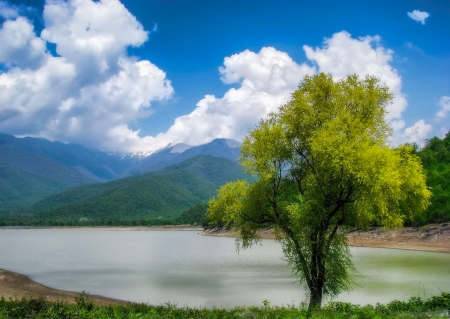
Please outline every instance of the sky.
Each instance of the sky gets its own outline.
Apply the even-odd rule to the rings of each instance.
[[[230,138],[240,141],[260,120],[288,101],[304,76],[324,72],[339,80],[350,74],[377,76],[383,84],[388,86],[394,97],[386,117],[393,130],[392,146],[402,143],[416,143],[421,146],[432,136],[443,137],[450,129],[450,0],[400,0],[356,1],[226,0],[66,0],[0,0],[0,132],[14,135],[40,137],[107,151],[132,152],[152,152],[171,143],[202,144],[217,138]]]

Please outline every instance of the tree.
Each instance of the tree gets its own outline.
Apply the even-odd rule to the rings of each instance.
[[[450,221],[450,130],[443,139],[435,137],[428,140],[424,148],[417,153],[423,162],[424,168],[427,174],[427,182],[431,189],[433,194],[432,199],[432,203],[428,208],[427,212],[422,216],[420,222],[423,223]]]
[[[215,198],[211,199],[208,205],[208,217],[210,221],[232,226],[238,235],[238,249],[250,247],[259,240],[258,230],[269,227],[274,229],[276,240],[281,243],[284,254],[300,283],[305,283],[310,293],[309,307],[320,307],[324,294],[332,297],[351,287],[350,273],[353,269],[348,247],[345,230],[350,227],[368,225],[374,222],[385,227],[400,226],[406,218],[410,218],[428,206],[430,195],[420,160],[413,152],[413,148],[407,145],[392,149],[388,146],[391,129],[385,120],[386,108],[392,97],[387,88],[381,84],[377,78],[368,76],[362,79],[354,74],[334,83],[331,75],[320,74],[304,78],[288,103],[259,123],[243,140],[240,162],[257,180],[252,183],[239,181],[223,185]]]

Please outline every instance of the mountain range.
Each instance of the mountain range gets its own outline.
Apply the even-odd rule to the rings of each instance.
[[[40,220],[56,220],[77,221],[81,219],[94,219],[98,220],[113,219],[132,219],[141,218],[152,219],[177,217],[184,211],[198,203],[204,203],[214,196],[221,185],[236,179],[248,179],[242,168],[236,161],[207,155],[197,155],[188,159],[155,172],[149,172],[108,182],[78,186],[48,197],[32,206],[31,210]]]
[[[148,155],[111,153],[86,148],[80,145],[54,142],[41,138],[24,137],[20,138],[5,134],[0,134],[0,212],[11,214],[24,212],[39,213],[41,217],[52,218],[59,216],[82,216],[96,202],[95,207],[103,207],[98,213],[104,217],[108,214],[117,214],[126,209],[132,216],[155,216],[159,214],[176,215],[189,206],[207,200],[217,190],[221,183],[243,177],[243,172],[237,162],[240,152],[240,142],[227,139],[217,139],[201,146],[192,146],[185,144],[170,145]]]

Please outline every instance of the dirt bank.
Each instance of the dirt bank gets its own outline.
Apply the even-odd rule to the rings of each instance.
[[[75,297],[80,295],[80,293],[64,291],[44,286],[35,282],[23,275],[4,270],[0,270],[0,298],[2,297],[6,299],[37,298],[41,296],[50,301],[63,301],[71,304],[75,304]],[[115,305],[126,304],[129,302],[95,295],[91,295],[94,303],[98,305]]]
[[[356,231],[348,235],[348,242],[350,246],[366,247],[387,248],[427,251],[450,253],[450,223],[444,223],[440,224],[434,224],[421,227],[409,227],[385,230],[378,228],[362,231]],[[230,230],[219,229],[215,228],[202,231],[203,235],[235,237]],[[274,239],[274,233],[270,230],[264,230],[259,233],[260,237],[264,239]]]

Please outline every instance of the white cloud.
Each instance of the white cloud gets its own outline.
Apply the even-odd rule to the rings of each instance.
[[[391,124],[394,130],[400,130],[404,125],[401,115],[408,105],[405,97],[401,90],[402,86],[401,76],[399,76],[397,72],[390,64],[392,60],[393,51],[385,48],[380,45],[380,38],[377,36],[372,37],[368,36],[357,39],[352,38],[349,33],[342,31],[325,40],[323,48],[312,48],[305,45],[304,49],[307,57],[319,66],[319,71],[332,74],[337,79],[343,78],[349,74],[356,74],[362,77],[368,74],[373,75],[379,78],[381,82],[388,86],[394,95],[393,103],[387,109],[388,113],[386,118]]]
[[[0,30],[0,43],[2,43],[2,48],[0,51],[0,63],[4,64],[9,67],[19,65],[25,68],[37,68],[43,60],[45,60],[46,55],[45,51],[46,47],[44,41],[36,36],[34,32],[34,28],[29,21],[22,17],[19,17],[15,20],[8,20],[3,23],[3,26]]]
[[[419,146],[423,146],[426,140],[428,135],[432,130],[432,126],[428,124],[426,124],[424,120],[420,119],[422,120],[417,121],[413,126],[406,128],[402,136],[402,142],[407,143],[415,143],[419,145]]]
[[[15,18],[18,16],[18,12],[17,8],[6,3],[7,2],[0,1],[0,17],[4,17],[2,18],[7,19]]]
[[[232,88],[221,97],[207,95],[197,104],[197,108],[189,114],[177,118],[169,130],[154,137],[146,137],[149,144],[163,146],[170,142],[177,143],[199,144],[209,141],[214,138],[221,137],[240,139],[262,118],[266,117],[269,112],[275,111],[290,98],[290,94],[294,91],[304,75],[315,73],[316,69],[306,64],[297,64],[285,53],[267,46],[257,53],[248,50],[224,59],[224,66],[220,68],[221,80],[227,84],[238,84],[238,88]],[[354,40],[349,33],[344,31],[334,34],[331,38],[326,39],[323,47],[314,49],[304,45],[306,56],[318,66],[319,71],[330,73],[336,78],[343,78],[349,74],[355,73],[361,76],[368,74],[374,75],[380,78],[382,82],[389,86],[394,95],[394,103],[389,106],[387,118],[399,135],[404,123],[401,116],[407,105],[406,99],[401,91],[401,78],[391,64],[393,51],[381,47],[379,37],[366,37]]]
[[[412,126],[405,129],[403,134],[398,138],[397,137],[397,142],[402,143],[415,143],[419,145],[419,146],[423,146],[427,139],[429,133],[433,130],[432,125],[428,124],[422,119],[421,119]],[[442,96],[438,103],[440,107],[439,111],[436,114],[436,120],[439,121],[445,118],[450,111],[450,97],[446,96]],[[448,131],[448,130],[445,126],[440,128],[440,134],[443,138]]]
[[[219,69],[222,82],[235,85],[221,97],[207,95],[197,103],[196,109],[189,114],[178,117],[167,131],[154,136],[139,137],[139,132],[130,128],[129,124],[151,115],[153,102],[168,99],[173,95],[173,89],[165,73],[149,61],[127,56],[127,47],[140,45],[148,39],[148,33],[118,0],[102,0],[98,2],[87,0],[52,0],[45,5],[44,12],[45,27],[40,36],[36,35],[31,23],[23,17],[16,17],[5,22],[0,30],[0,42],[6,44],[0,53],[0,61],[7,69],[0,76],[0,125],[3,131],[10,134],[40,136],[56,140],[80,143],[87,146],[107,150],[134,151],[154,150],[171,143],[201,144],[219,137],[240,139],[260,120],[289,100],[291,94],[305,75],[320,71],[333,74],[337,79],[353,73],[363,76],[370,74],[378,77],[389,86],[395,97],[387,118],[398,132],[404,125],[401,116],[407,105],[401,90],[401,78],[390,64],[393,52],[381,46],[379,36],[355,39],[345,31],[337,33],[325,41],[321,48],[304,47],[307,58],[317,66],[296,63],[285,53],[270,47],[264,47],[258,52],[244,51],[225,58],[223,66]],[[52,56],[46,49],[46,42],[55,43],[58,56]]]
[[[231,84],[238,84],[239,88],[232,88],[225,93],[223,97],[219,98],[213,95],[207,95],[197,103],[197,108],[189,114],[177,118],[167,132],[161,133],[154,137],[143,138],[155,148],[163,146],[170,142],[175,143],[181,142],[194,145],[208,142],[215,138],[222,137],[240,139],[262,118],[266,117],[269,112],[276,111],[280,105],[288,101],[290,95],[295,89],[302,78],[307,74],[313,74],[316,69],[305,64],[300,65],[295,62],[285,53],[270,47],[264,47],[257,53],[247,50],[224,59],[224,66],[220,68],[221,78],[224,83]]]
[[[425,20],[430,16],[429,13],[420,11],[418,10],[414,10],[411,12],[407,12],[408,17],[409,17],[414,20],[421,23],[423,25],[425,25]]]
[[[439,111],[436,113],[436,117],[439,119],[441,119],[445,118],[450,111],[450,96],[444,96],[439,100],[438,104],[440,107]]]
[[[140,45],[147,40],[148,35],[141,25],[118,0],[85,1],[73,0],[68,1],[54,0],[46,4],[44,10],[44,21],[45,27],[40,36],[36,35],[32,24],[23,17],[14,17],[4,22],[0,30],[0,41],[2,45],[0,52],[0,62],[7,69],[0,74],[0,124],[2,131],[18,135],[42,136],[46,138],[79,143],[92,147],[109,150],[138,150],[144,148],[137,132],[130,130],[128,124],[150,115],[152,102],[171,98],[173,89],[165,73],[149,61],[135,58],[127,55],[127,47]],[[46,41],[56,44],[56,57],[46,51]]]

